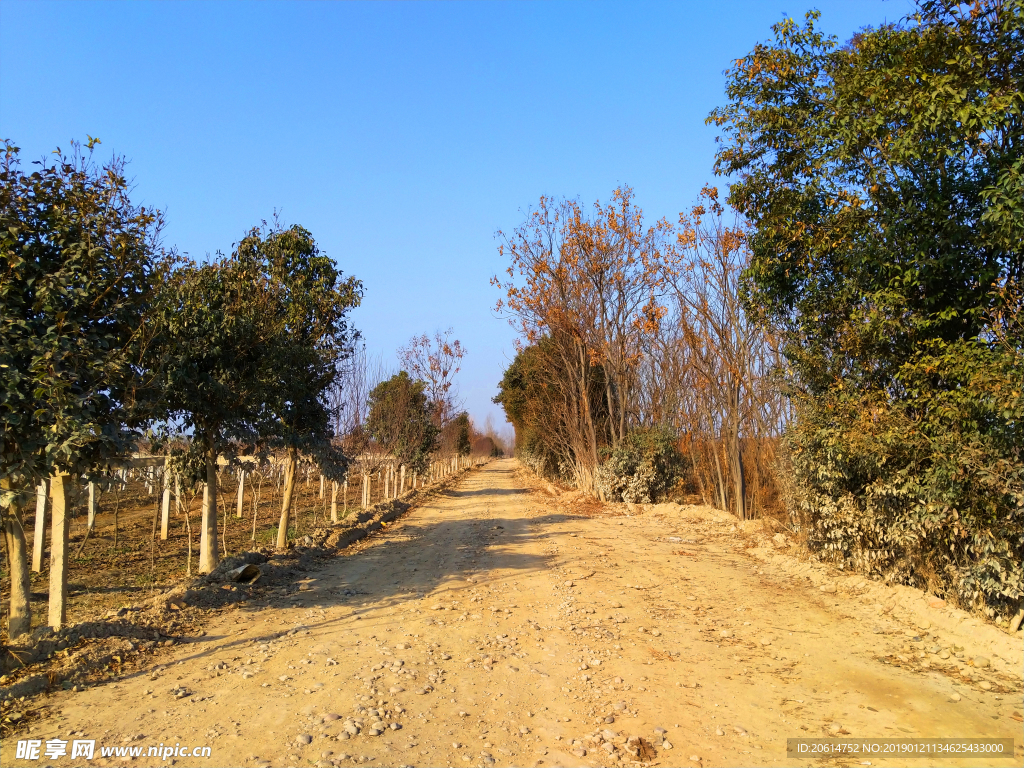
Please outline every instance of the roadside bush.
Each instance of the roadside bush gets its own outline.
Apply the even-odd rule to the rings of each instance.
[[[1024,359],[1019,348],[1003,348],[977,341],[935,346],[903,369],[901,377],[909,392],[905,400],[895,402],[885,393],[872,390],[804,400],[788,439],[798,505],[810,547],[825,560],[894,582],[918,586],[965,608],[1004,618],[1014,615],[1024,596],[1024,468],[1021,455],[1024,442]]]
[[[614,449],[605,449],[606,460],[598,468],[596,475],[598,491],[609,501],[622,501],[632,503],[652,503],[663,499],[683,475],[683,458],[676,447],[674,436],[666,430],[654,428],[642,428],[632,432]]]
[[[905,19],[860,32],[845,44],[819,30],[817,11],[774,25],[775,40],[759,44],[727,72],[728,103],[709,117],[722,131],[715,171],[732,179],[728,201],[749,226],[750,261],[741,283],[745,311],[777,330],[786,359],[783,372],[797,412],[788,443],[808,546],[836,564],[932,591],[961,605],[1001,619],[1016,612],[1024,595],[1024,340],[1020,280],[1024,270],[1024,166],[1019,148],[1024,140],[1024,96],[1017,80],[1003,88],[1006,72],[1020,70],[1022,3],[981,0],[969,7],[946,0],[920,0]]]

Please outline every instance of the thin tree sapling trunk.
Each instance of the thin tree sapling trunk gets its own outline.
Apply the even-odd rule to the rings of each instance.
[[[225,558],[228,556],[227,545],[228,511],[227,513],[226,502],[224,495],[220,495],[219,500],[223,517],[223,530],[221,540],[222,553]]]
[[[159,494],[157,500],[155,507],[151,538],[151,591],[155,585],[155,544],[158,525],[161,517],[162,507],[162,498],[163,494]],[[88,537],[88,530],[85,536]]]
[[[187,555],[186,576],[191,577],[191,569],[193,549],[193,543],[190,516],[191,506],[196,494],[192,494],[188,499],[184,508],[186,532],[188,545],[187,548]]]
[[[699,469],[693,440],[690,439],[689,446],[690,457],[694,472],[694,477],[696,478],[700,492],[702,500],[705,504],[708,504],[709,498],[706,492],[700,470]]]
[[[244,492],[244,488],[246,476],[246,469],[240,469],[238,477],[236,510],[236,518],[241,519],[243,514]]]
[[[745,498],[745,476],[741,448],[739,439],[735,434],[730,436],[730,467],[732,475],[735,513],[738,519],[742,520],[746,519]]]
[[[119,507],[121,491],[121,487],[120,482],[115,479],[112,483],[112,489],[114,493],[115,503],[113,512],[114,528],[114,533],[113,546],[116,550],[118,544],[119,526]]]
[[[732,475],[735,513],[738,519],[742,520],[746,519],[745,498],[745,478],[740,438],[739,393],[739,384],[733,384],[730,393],[732,415],[729,439],[730,468]]]
[[[728,511],[728,506],[726,496],[726,490],[719,457],[716,444],[712,446],[715,462],[715,466],[717,478],[717,485],[720,499],[720,508],[724,511]]]
[[[256,473],[256,485],[251,487],[250,494],[252,498],[253,520],[251,541],[256,541],[256,536],[257,520],[260,503],[262,483],[264,478],[262,472]]]
[[[284,487],[282,495],[282,508],[276,545],[279,550],[287,547],[287,534],[294,488],[294,483],[297,459],[297,449],[293,446],[289,446],[287,454],[287,461],[284,478]]]
[[[45,546],[46,514],[48,487],[45,479],[36,489],[36,507],[35,530],[32,564],[32,572],[41,573]]]

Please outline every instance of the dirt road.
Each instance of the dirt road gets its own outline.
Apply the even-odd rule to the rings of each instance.
[[[95,739],[98,745],[141,747],[142,756],[83,759],[18,760],[13,738],[2,745],[2,765],[232,765],[533,766],[630,764],[626,738],[641,735],[655,750],[645,757],[654,765],[731,766],[817,764],[786,758],[786,737],[1015,737],[1017,749],[1011,760],[872,760],[876,764],[1021,765],[1020,684],[1006,681],[982,690],[940,670],[901,665],[899,659],[923,658],[928,638],[872,631],[876,616],[865,602],[768,573],[738,545],[729,525],[572,510],[533,485],[513,461],[498,461],[468,475],[457,489],[413,510],[362,552],[336,558],[300,583],[216,616],[201,639],[169,649],[148,672],[76,693],[60,692],[50,698],[56,715],[17,739],[72,739]],[[210,746],[211,757],[146,757],[149,746]]]

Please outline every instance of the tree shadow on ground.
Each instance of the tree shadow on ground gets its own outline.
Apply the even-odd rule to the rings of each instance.
[[[519,495],[527,495],[534,492],[530,489],[482,489],[478,490],[468,490],[466,491],[454,490],[444,495],[450,498],[485,497],[486,496],[503,497]]]
[[[342,552],[296,574],[290,584],[278,584],[266,590],[245,609],[246,620],[256,622],[255,615],[286,608],[316,610],[349,609],[345,615],[326,618],[307,616],[298,621],[294,614],[280,618],[291,627],[269,629],[263,634],[232,639],[228,634],[207,635],[188,641],[198,646],[195,653],[178,661],[224,653],[231,648],[278,638],[301,625],[310,643],[322,642],[321,633],[336,633],[338,629],[357,631],[370,627],[360,621],[371,612],[379,614],[372,626],[397,638],[413,632],[411,625],[425,620],[439,628],[490,621],[489,603],[466,604],[470,590],[482,588],[499,579],[514,579],[547,568],[547,554],[523,552],[521,544],[543,540],[545,528],[584,519],[578,515],[555,513],[533,517],[489,516],[487,499],[493,499],[496,505],[512,496],[531,493],[531,489],[472,488],[473,480],[497,483],[507,470],[494,470],[468,476],[458,487],[423,500],[389,530],[375,532],[352,553]],[[437,508],[437,500],[472,500],[472,508]],[[432,611],[433,604],[459,601],[459,611]],[[316,590],[298,591],[298,580],[314,583]],[[492,595],[490,603],[506,600],[504,595]],[[344,636],[335,636],[332,641],[344,643]]]

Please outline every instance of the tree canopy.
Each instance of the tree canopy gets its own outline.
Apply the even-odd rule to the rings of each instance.
[[[810,12],[803,27],[790,18],[774,26],[776,41],[759,45],[727,72],[729,104],[713,112],[709,120],[725,131],[715,170],[735,177],[728,199],[752,225],[748,306],[790,330],[790,355],[803,382],[814,390],[831,388],[837,379],[853,377],[883,386],[895,385],[901,363],[918,353],[920,343],[935,339],[950,341],[978,337],[1001,300],[1000,287],[1022,278],[1021,232],[1024,228],[1024,127],[1022,112],[1024,11],[1020,2],[971,4],[931,1],[905,22],[862,31],[844,46],[816,30],[817,12]]]
[[[264,344],[260,355],[269,382],[264,395],[269,418],[258,427],[271,447],[292,447],[319,455],[324,472],[340,476],[344,469],[343,457],[329,453],[334,434],[325,393],[335,384],[341,366],[352,353],[359,336],[349,322],[349,314],[361,301],[363,288],[360,281],[351,276],[346,278],[329,257],[320,252],[311,233],[297,225],[287,229],[251,230],[237,247],[235,258],[259,275],[271,286],[267,313],[275,321],[274,336]]]
[[[401,463],[421,471],[425,467],[434,448],[438,434],[434,421],[436,411],[426,394],[426,384],[422,380],[414,379],[405,371],[401,371],[387,380],[380,383],[370,392],[367,430],[378,447],[393,455]]]
[[[343,277],[330,259],[320,253],[309,231],[295,225],[289,229],[250,230],[230,256],[207,264],[185,264],[170,274],[164,284],[158,309],[153,348],[156,366],[162,374],[162,394],[165,414],[193,432],[207,457],[208,475],[215,472],[216,456],[230,447],[231,438],[248,438],[270,448],[288,448],[290,472],[294,473],[297,451],[315,454],[326,473],[343,476],[345,457],[334,448],[325,393],[338,375],[338,364],[350,353],[355,334],[347,320],[350,309],[359,304],[362,288],[358,280]],[[280,535],[286,535],[290,497],[286,492]],[[216,527],[208,531],[215,543]],[[201,561],[201,571],[211,567]]]
[[[136,392],[147,369],[140,364],[158,270],[168,254],[160,247],[161,212],[132,204],[121,158],[99,165],[91,158],[97,139],[83,147],[75,142],[68,154],[58,150],[29,174],[22,169],[18,147],[5,140],[0,168],[0,250],[4,257],[0,273],[0,476],[13,488],[31,488],[38,481],[59,472],[82,474],[125,452],[137,438],[146,415],[137,408]]]

